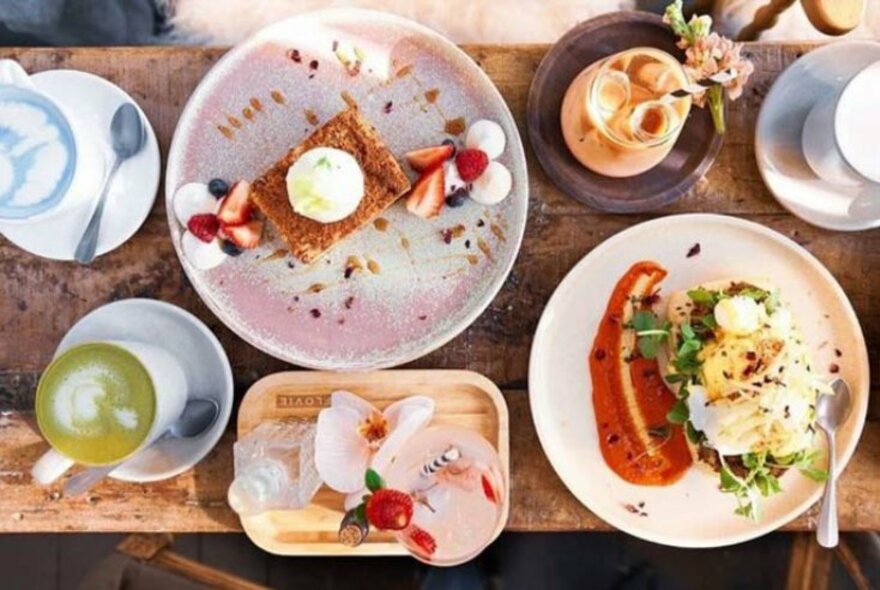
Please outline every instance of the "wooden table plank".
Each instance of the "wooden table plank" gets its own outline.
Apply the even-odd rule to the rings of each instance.
[[[194,470],[170,481],[143,485],[106,482],[84,499],[61,499],[55,489],[36,488],[27,471],[45,447],[32,425],[33,391],[39,371],[49,360],[56,343],[76,320],[88,311],[111,300],[139,296],[167,300],[195,313],[218,335],[232,361],[238,395],[261,376],[290,367],[240,341],[207,310],[186,280],[169,239],[161,195],[147,223],[130,242],[88,268],[37,259],[0,240],[0,434],[0,531],[239,531],[238,521],[225,504],[225,494],[231,475],[231,434]],[[409,366],[424,368],[466,368],[484,373],[505,389],[511,416],[512,498],[510,530],[591,530],[608,528],[569,494],[544,457],[532,426],[526,390],[529,346],[542,309],[558,282],[581,257],[612,234],[654,216],[606,216],[577,203],[550,184],[535,160],[524,134],[531,177],[530,213],[524,246],[510,277],[496,300],[472,327],[444,347]],[[779,72],[811,45],[754,45],[748,47],[758,69],[743,99],[732,105],[725,145],[709,174],[682,200],[656,214],[705,211],[737,215],[763,223],[802,243],[833,272],[849,295],[862,322],[875,367],[880,336],[880,281],[871,271],[880,268],[880,230],[850,235],[813,228],[787,214],[764,188],[754,162],[754,126],[761,100]],[[181,108],[206,70],[226,51],[218,48],[124,48],[116,49],[7,49],[0,56],[18,58],[29,71],[57,68],[73,68],[94,72],[122,86],[140,102],[155,128],[164,158]],[[874,390],[863,440],[840,486],[841,524],[847,530],[880,530],[880,391]],[[510,105],[522,133],[528,87],[546,46],[491,47],[477,46],[465,48],[493,79]],[[804,529],[814,526],[813,510],[796,520],[789,528]]]

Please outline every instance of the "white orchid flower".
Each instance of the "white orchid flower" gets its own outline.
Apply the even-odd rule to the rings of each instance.
[[[364,478],[366,470],[371,467],[381,474],[390,463],[405,442],[432,419],[435,407],[434,400],[424,396],[412,396],[391,404],[381,412],[373,405],[352,393],[345,391],[338,391],[331,394],[331,406],[322,410],[318,415],[315,445],[315,459],[318,472],[323,481],[331,488],[342,493],[351,494],[364,490]]]

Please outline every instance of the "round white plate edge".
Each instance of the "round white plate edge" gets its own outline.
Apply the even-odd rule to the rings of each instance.
[[[56,349],[55,356],[69,347],[68,338],[76,326],[85,321],[91,316],[110,306],[153,306],[177,316],[200,332],[216,351],[224,366],[225,396],[208,442],[206,449],[178,467],[146,477],[136,477],[120,474],[110,474],[109,477],[122,481],[137,483],[147,483],[169,479],[177,476],[194,467],[215,448],[227,429],[234,403],[234,383],[230,361],[222,345],[210,329],[198,318],[189,311],[164,301],[144,298],[129,298],[108,303],[92,310],[78,320],[59,343]]]
[[[538,365],[540,355],[536,352],[544,339],[548,337],[546,315],[554,311],[554,301],[560,298],[559,293],[569,288],[575,277],[592,258],[599,257],[635,232],[661,224],[705,221],[731,224],[747,231],[754,231],[790,250],[804,259],[825,279],[827,284],[838,298],[845,303],[843,311],[853,327],[858,340],[859,362],[865,372],[863,376],[865,383],[870,383],[870,364],[863,332],[848,297],[832,274],[809,251],[790,239],[760,224],[725,215],[696,213],[667,216],[647,221],[619,232],[604,241],[580,259],[558,285],[544,309],[535,334],[530,352],[529,377],[529,401],[533,424],[544,452],[557,475],[581,504],[607,523],[622,531],[639,538],[664,545],[686,548],[707,548],[727,546],[751,540],[773,531],[795,519],[819,499],[822,493],[821,487],[789,513],[771,521],[762,522],[749,532],[720,538],[715,541],[690,541],[667,537],[630,526],[615,515],[595,509],[569,485],[569,478],[561,464],[547,448],[552,444],[546,429],[552,425],[542,425],[540,415],[542,411],[534,394],[532,375],[542,371]],[[868,402],[867,398],[859,402],[859,410],[851,444],[839,451],[838,469],[841,473],[848,464],[860,440],[866,420]]]
[[[505,284],[519,255],[524,238],[528,217],[529,182],[525,147],[514,116],[509,106],[492,80],[480,67],[476,66],[478,73],[501,106],[516,134],[514,143],[520,147],[518,163],[524,174],[520,184],[524,190],[525,207],[521,225],[518,229],[514,252],[494,283],[486,290],[486,295],[460,323],[449,328],[446,334],[441,334],[434,342],[397,359],[392,359],[376,364],[360,364],[352,363],[342,366],[330,362],[306,361],[292,357],[281,350],[268,350],[261,341],[239,326],[227,323],[222,307],[191,273],[201,273],[189,264],[181,250],[179,232],[171,231],[172,242],[183,269],[200,297],[214,314],[240,338],[261,351],[280,360],[309,369],[330,371],[351,372],[386,369],[403,365],[418,359],[442,347],[470,327],[489,307]],[[354,8],[329,8],[316,10],[291,17],[287,20],[306,18],[324,19],[337,14],[348,15],[353,14],[371,18],[378,17],[408,27],[432,38],[454,50],[467,60],[471,59],[463,50],[437,31],[411,20],[392,14],[373,10]],[[177,169],[181,160],[181,142],[177,140],[178,128],[193,118],[187,116],[190,110],[195,110],[203,100],[202,94],[205,90],[201,80],[182,111],[173,135],[166,162],[165,189],[166,205],[169,227],[177,227],[169,200],[172,193],[171,179],[180,175]],[[227,53],[211,67],[202,80],[221,67],[225,67],[239,59],[252,44],[258,42],[266,29],[283,26],[286,21],[279,21],[262,30]]]
[[[842,42],[826,44],[803,55],[785,69],[776,79],[762,102],[755,128],[755,157],[758,169],[764,184],[778,203],[793,215],[814,226],[835,231],[852,232],[864,231],[880,227],[880,217],[873,220],[867,220],[863,223],[824,223],[805,216],[787,199],[779,196],[772,188],[776,184],[770,176],[771,172],[767,170],[761,154],[767,153],[767,148],[762,139],[761,129],[767,126],[766,119],[771,116],[770,109],[764,107],[774,100],[774,91],[779,92],[778,82],[798,63],[804,66],[803,60],[817,59],[826,53],[834,53],[854,44],[877,52],[880,60],[880,42],[851,40],[842,46]]]

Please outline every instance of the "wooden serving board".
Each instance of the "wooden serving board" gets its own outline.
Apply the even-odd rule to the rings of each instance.
[[[380,409],[402,398],[416,394],[428,396],[435,400],[436,408],[432,424],[449,424],[475,429],[498,449],[504,473],[505,494],[504,511],[495,536],[503,530],[508,516],[510,476],[509,469],[509,426],[506,402],[497,386],[487,378],[475,372],[454,370],[395,370],[344,374],[325,372],[293,371],[273,374],[258,381],[247,391],[238,412],[237,434],[240,439],[263,421],[288,418],[315,419],[322,408],[329,406],[331,393],[338,390],[347,390],[362,397]],[[344,546],[337,541],[338,528],[344,513],[344,495],[322,486],[309,507],[302,510],[274,511],[241,519],[244,531],[256,545],[268,552],[281,555],[406,555],[406,551],[390,534],[373,531],[361,546],[354,548]]]

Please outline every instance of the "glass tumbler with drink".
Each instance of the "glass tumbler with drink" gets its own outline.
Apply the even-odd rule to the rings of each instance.
[[[681,63],[664,51],[647,47],[639,47],[615,54],[588,66],[572,82],[564,97],[561,112],[561,125],[565,141],[570,151],[581,164],[599,174],[611,177],[628,177],[638,175],[656,166],[669,154],[677,139],[691,107],[692,100],[689,94],[676,92],[690,85]]]

